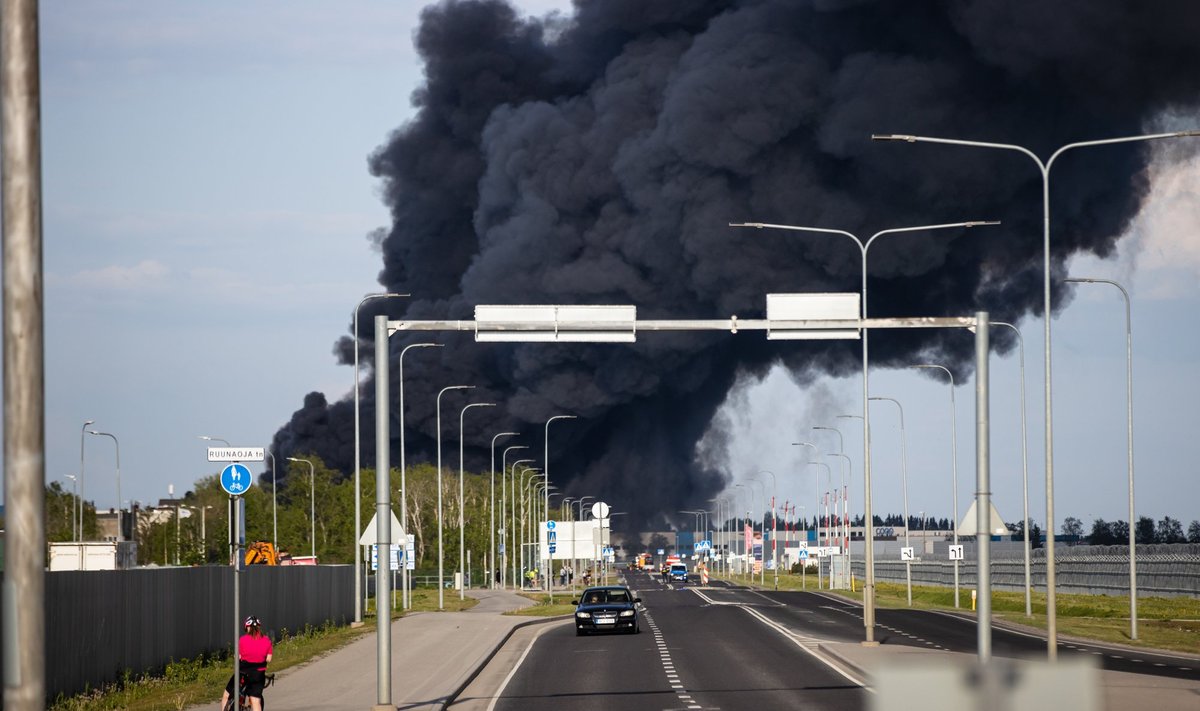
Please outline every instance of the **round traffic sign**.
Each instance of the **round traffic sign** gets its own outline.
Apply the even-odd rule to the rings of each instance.
[[[610,508],[608,504],[604,502],[595,502],[591,508],[591,512],[594,518],[601,519],[609,518]]]
[[[238,496],[243,495],[250,487],[253,481],[252,475],[249,469],[241,464],[235,463],[227,466],[223,469],[220,475],[220,482],[223,489],[231,495]]]
[[[554,530],[556,527],[556,523],[554,520],[550,520],[546,522],[546,528],[549,530]]]

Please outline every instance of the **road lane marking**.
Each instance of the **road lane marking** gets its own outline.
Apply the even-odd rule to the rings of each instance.
[[[549,629],[558,627],[564,625],[554,624],[549,624],[540,629],[530,640],[526,648],[499,687],[491,699],[486,711],[494,711],[496,705],[498,701],[503,695],[508,685],[519,669],[533,648],[539,637]]]
[[[873,694],[876,692],[867,686],[865,682],[855,677],[833,660],[829,658],[817,649],[813,649],[810,645],[824,641],[819,639],[797,634],[768,618],[760,612],[748,606],[742,606],[742,609],[781,634],[795,644],[802,650],[815,658],[857,686]]]

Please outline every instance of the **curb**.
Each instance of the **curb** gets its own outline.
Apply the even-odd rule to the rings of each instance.
[[[864,686],[868,686],[871,676],[867,671],[857,664],[851,661],[839,653],[823,644],[818,644],[817,647],[822,653],[832,658],[842,665],[858,674],[862,679]]]
[[[450,694],[440,706],[441,711],[445,711],[450,705],[456,702],[458,698],[492,660],[499,651],[511,638],[517,630],[534,625],[570,619],[572,615],[559,615],[526,621],[513,626],[494,647],[488,654],[465,679],[461,685]]]

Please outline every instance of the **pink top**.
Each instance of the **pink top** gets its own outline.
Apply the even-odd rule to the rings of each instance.
[[[264,635],[257,637],[247,634],[243,634],[239,640],[239,657],[247,662],[256,663],[265,662],[268,655],[272,654],[273,650],[272,644],[269,636]]]

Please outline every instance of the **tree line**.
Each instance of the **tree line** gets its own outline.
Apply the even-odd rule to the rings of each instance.
[[[284,482],[274,492],[269,482],[251,487],[244,496],[246,541],[277,541],[279,549],[297,557],[315,554],[321,563],[353,563],[357,538],[354,528],[354,479],[327,467],[318,457],[307,458],[314,463],[311,477],[307,464],[295,464]],[[201,478],[183,497],[166,507],[136,509],[138,564],[181,565],[227,564],[229,557],[230,496],[221,489],[218,474]],[[437,503],[438,487],[436,467],[426,463],[409,466],[405,482],[409,533],[415,537],[414,551],[417,570],[437,568]],[[490,550],[491,472],[466,472],[463,478],[463,535],[474,571],[482,570]],[[55,481],[46,487],[45,521],[47,542],[74,541],[78,499]],[[443,547],[446,571],[459,566],[459,472],[445,468],[442,475]],[[360,518],[364,528],[376,512],[376,470],[363,468],[360,475]],[[99,540],[100,532],[94,504],[84,501],[84,540]],[[390,473],[392,509],[400,519],[400,472],[394,468]],[[496,526],[501,528],[502,475],[496,472]],[[526,511],[525,525],[533,520],[533,512]],[[512,515],[511,495],[507,517]],[[559,518],[557,509],[552,506],[552,515]]]

